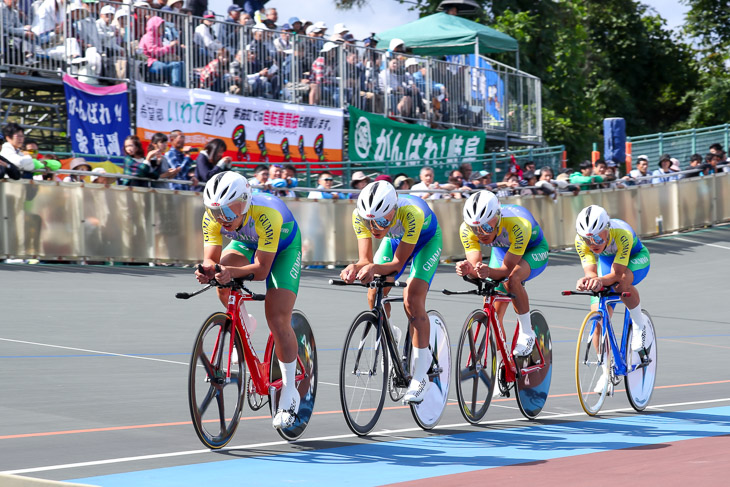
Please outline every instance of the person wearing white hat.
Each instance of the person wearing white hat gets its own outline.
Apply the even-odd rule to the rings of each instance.
[[[402,39],[396,38],[395,38],[390,41],[389,46],[389,51],[394,52],[401,52],[401,53],[405,52],[405,43]]]
[[[344,23],[336,23],[333,29],[333,34],[330,39],[333,41],[338,41],[343,42],[345,41],[344,36],[349,33],[349,29],[345,25]]]
[[[102,45],[108,57],[120,56],[124,54],[124,50],[118,41],[118,28],[111,22],[114,20],[116,11],[115,7],[111,5],[106,5],[100,9],[100,18],[96,20],[96,27],[100,36]]]

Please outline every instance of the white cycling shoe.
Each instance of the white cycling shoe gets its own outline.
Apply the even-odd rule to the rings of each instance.
[[[593,392],[598,393],[598,394],[602,393],[607,382],[609,382],[610,376],[609,372],[607,367],[604,367],[602,374],[599,378],[594,388]],[[610,394],[612,384],[610,384],[607,390],[607,393]]]
[[[639,326],[632,322],[632,331],[631,348],[632,352],[637,353],[644,349],[649,345],[650,345],[647,341],[647,337],[646,328],[639,328]]]
[[[285,429],[290,427],[295,423],[300,403],[299,393],[293,386],[287,395],[283,394],[279,402],[279,406],[273,419],[273,427],[276,429]]]
[[[535,344],[536,336],[532,330],[530,330],[530,334],[524,333],[520,330],[513,350],[513,354],[518,357],[525,357],[531,354]]]
[[[402,333],[401,329],[395,326],[391,326],[392,333],[395,340],[396,350],[400,355],[400,342],[402,337]]]
[[[424,399],[430,387],[431,383],[427,375],[419,379],[412,378],[408,388],[403,397],[403,404],[420,404]]]

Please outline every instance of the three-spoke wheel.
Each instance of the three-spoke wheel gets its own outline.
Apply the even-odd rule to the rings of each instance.
[[[630,352],[631,334],[631,326],[626,338],[626,348],[629,358],[627,359],[629,370],[634,369],[625,376],[626,392],[631,406],[637,411],[643,411],[648,404],[651,398],[656,378],[657,358],[657,343],[654,325],[650,316],[646,310],[642,310],[645,318],[646,326],[646,356],[643,361],[639,353]]]
[[[490,404],[494,391],[497,362],[495,342],[491,332],[487,315],[481,310],[475,310],[468,316],[460,334],[457,352],[457,360],[456,391],[461,413],[469,423],[476,424],[483,418]]]

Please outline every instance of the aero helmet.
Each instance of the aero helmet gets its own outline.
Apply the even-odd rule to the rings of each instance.
[[[388,182],[382,180],[370,183],[362,190],[358,197],[357,204],[357,210],[360,217],[366,220],[372,220],[376,221],[377,225],[382,227],[389,226],[390,222],[385,220],[385,216],[397,207],[397,203],[398,197],[394,187]]]
[[[205,206],[214,217],[218,217],[226,221],[232,221],[238,216],[228,207],[233,203],[237,201],[243,201],[243,209],[242,214],[246,214],[250,206],[252,195],[251,188],[246,178],[236,172],[226,171],[217,174],[206,183],[203,193]]]
[[[487,190],[481,190],[471,195],[467,200],[464,206],[463,213],[464,222],[476,233],[490,233],[495,229],[487,223],[496,217],[501,217],[501,211],[499,201],[495,194]],[[498,221],[497,226],[500,226]]]
[[[591,205],[583,209],[579,214],[576,221],[576,229],[578,234],[582,237],[591,237],[598,234],[610,226],[610,220],[606,210],[599,206],[595,205]]]

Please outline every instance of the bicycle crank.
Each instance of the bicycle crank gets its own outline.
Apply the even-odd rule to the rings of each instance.
[[[250,407],[253,411],[257,411],[267,404],[269,397],[261,395],[255,392],[255,388],[252,382],[251,376],[249,375],[247,383],[248,401]]]

